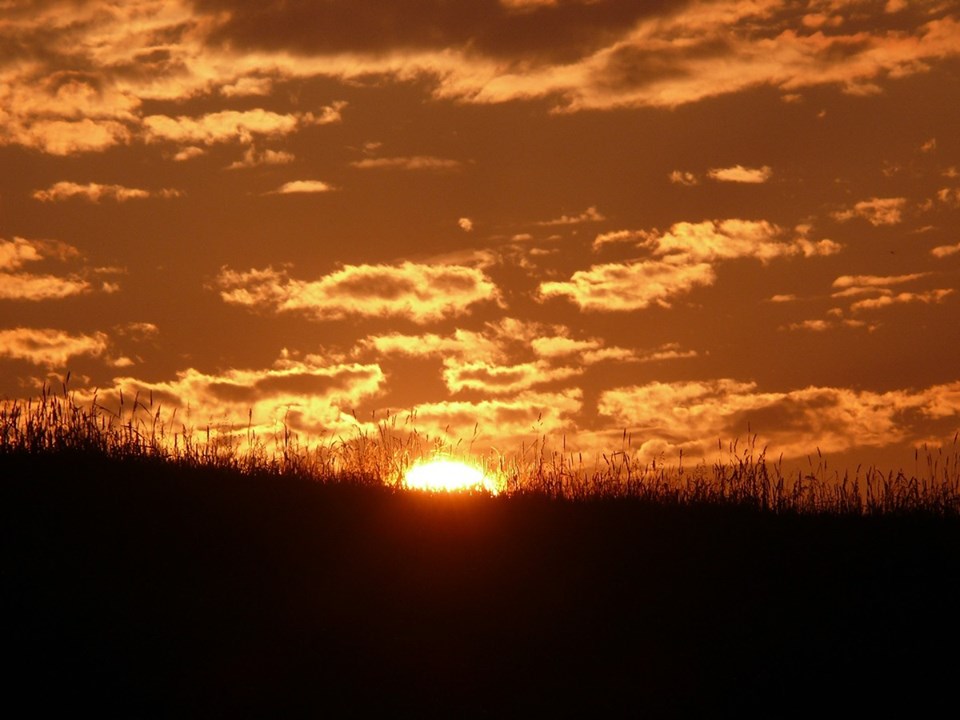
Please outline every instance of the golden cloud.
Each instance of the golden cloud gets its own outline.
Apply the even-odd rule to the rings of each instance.
[[[656,260],[627,263],[612,263],[592,266],[589,270],[575,272],[568,282],[544,282],[539,285],[540,298],[566,297],[586,311],[629,311],[643,309],[653,304],[668,306],[669,300],[678,295],[686,293],[698,286],[708,286],[713,284],[716,277],[713,268],[707,263],[690,264]]]
[[[337,319],[349,316],[383,317],[388,316],[407,318],[416,323],[431,322],[467,313],[473,305],[484,302],[500,302],[500,293],[495,285],[481,270],[463,266],[437,266],[405,262],[399,265],[348,265],[315,281],[303,281],[289,278],[286,274],[272,269],[237,272],[224,267],[217,280],[223,298],[227,303],[268,308],[277,312],[300,311],[319,319]]]
[[[899,197],[891,198],[873,198],[855,203],[854,207],[835,212],[831,215],[838,221],[843,222],[856,218],[861,218],[875,226],[899,224],[902,220],[902,214],[907,202],[906,198]]]
[[[71,358],[79,356],[98,356],[104,353],[108,344],[107,336],[99,332],[92,334],[72,334],[61,330],[18,327],[20,328],[0,330],[0,357],[24,360],[33,364],[48,367],[63,368]]]
[[[724,182],[731,182],[753,184],[764,183],[772,177],[772,169],[768,166],[763,166],[759,168],[748,168],[741,165],[737,165],[727,168],[716,168],[708,170],[707,175],[714,180]]]
[[[147,190],[127,187],[116,184],[107,184],[91,183],[83,184],[67,181],[60,181],[44,190],[37,190],[33,192],[32,197],[43,202],[54,202],[68,200],[74,198],[82,198],[95,203],[103,199],[109,199],[119,202],[124,202],[131,199],[143,199],[151,197],[172,198],[182,195],[181,191],[173,189]]]
[[[755,384],[728,379],[651,384],[612,389],[601,393],[598,410],[641,441],[641,452],[686,449],[706,454],[718,439],[730,439],[746,434],[748,426],[759,435],[761,446],[768,445],[771,453],[803,458],[814,446],[825,452],[837,452],[856,447],[880,447],[902,441],[911,435],[913,425],[922,417],[944,417],[960,414],[960,395],[955,386],[935,408],[931,404],[946,388],[933,387],[917,392],[898,390],[880,393],[832,387],[812,387],[784,392],[760,392]]]
[[[477,360],[461,362],[447,360],[442,376],[451,394],[467,390],[480,392],[492,395],[513,394],[536,386],[570,378],[582,374],[582,367],[554,367],[542,362],[532,362],[513,365],[499,365]]]
[[[462,166],[461,162],[456,160],[431,156],[412,156],[408,157],[392,157],[370,158],[352,162],[352,166],[359,169],[391,169],[412,170],[445,171],[459,170]]]

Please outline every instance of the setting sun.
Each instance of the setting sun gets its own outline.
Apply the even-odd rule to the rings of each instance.
[[[497,494],[496,484],[478,468],[459,461],[442,458],[437,458],[416,465],[408,470],[404,477],[404,486],[409,489],[431,491],[442,491],[449,492],[479,490]]]

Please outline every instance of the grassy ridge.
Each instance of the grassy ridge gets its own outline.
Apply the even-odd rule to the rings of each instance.
[[[741,712],[763,717],[799,715],[812,710],[928,710],[953,692],[956,670],[960,521],[944,504],[837,512],[761,507],[733,496],[719,502],[674,495],[593,493],[574,500],[550,492],[436,496],[403,492],[356,472],[321,483],[300,465],[274,459],[243,463],[231,454],[174,457],[151,450],[141,433],[125,446],[98,439],[80,413],[85,429],[68,442],[32,434],[34,445],[18,445],[9,430],[0,457],[0,516],[6,656],[15,660],[5,679],[5,697],[36,711],[87,708],[130,717],[235,717],[353,715],[368,709],[401,716],[724,716]],[[64,430],[77,425],[69,418],[47,426]]]

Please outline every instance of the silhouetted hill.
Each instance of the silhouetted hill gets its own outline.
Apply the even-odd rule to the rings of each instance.
[[[542,497],[430,496],[359,485],[320,483],[266,473],[250,475],[135,458],[126,460],[70,453],[0,457],[5,703],[35,717],[56,709],[128,717],[350,716],[371,710],[390,716],[728,716],[741,712],[768,718],[811,711],[921,710],[955,696],[960,557],[960,521],[927,514],[873,517],[763,513],[734,507],[660,504],[629,499],[564,501]]]

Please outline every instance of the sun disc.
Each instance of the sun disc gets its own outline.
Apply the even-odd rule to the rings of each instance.
[[[479,469],[466,463],[448,459],[441,458],[417,464],[406,472],[404,479],[404,486],[409,489],[422,490],[435,492],[440,491],[452,492],[474,490],[482,490],[496,494],[495,484]]]

